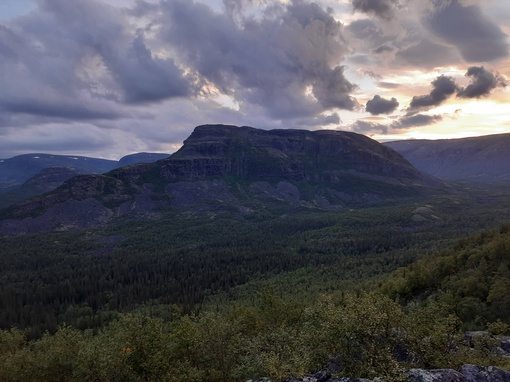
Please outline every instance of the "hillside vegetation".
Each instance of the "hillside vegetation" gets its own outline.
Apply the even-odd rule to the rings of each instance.
[[[199,314],[182,316],[176,307],[151,306],[136,314],[125,314],[98,331],[83,331],[61,326],[54,335],[45,334],[40,340],[27,341],[26,334],[18,329],[0,331],[0,378],[4,381],[192,381],[227,382],[265,376],[280,380],[286,377],[329,368],[336,375],[373,378],[377,376],[389,381],[403,380],[402,372],[409,367],[438,368],[454,368],[466,363],[510,367],[509,362],[495,351],[498,340],[491,334],[477,336],[472,344],[463,339],[460,328],[464,323],[456,312],[458,307],[454,301],[432,298],[402,305],[385,295],[377,293],[323,295],[313,303],[286,301],[263,289],[253,305],[238,305],[225,312],[203,312]],[[492,257],[492,246],[510,242],[510,235],[507,231],[485,241],[483,247],[466,245],[461,249],[453,249],[451,256],[463,256],[463,251],[487,252],[487,256]],[[493,334],[509,334],[507,314],[503,319],[489,324],[489,332]],[[507,295],[494,293],[487,302],[493,308],[507,303]],[[404,272],[400,269],[390,279],[389,283]],[[385,284],[382,291],[396,293]],[[420,262],[408,268],[413,269],[420,266]],[[442,262],[436,259],[436,267]]]
[[[434,254],[395,271],[382,286],[381,290],[395,300],[409,302],[418,299],[434,299],[450,306],[462,321],[466,329],[476,329],[484,326],[489,322],[500,319],[510,324],[510,224],[504,224],[499,230],[485,231],[471,238],[459,240],[455,247]]]
[[[339,376],[380,377],[387,381],[401,381],[403,369],[414,367],[434,368],[457,367],[464,363],[510,367],[496,345],[510,324],[510,197],[507,183],[445,183],[417,171],[399,154],[366,137],[351,133],[290,130],[264,131],[248,127],[209,125],[197,127],[178,152],[166,159],[153,163],[130,166],[102,175],[83,175],[71,178],[56,190],[0,211],[0,349],[0,381],[148,381],[231,382],[267,376],[275,380],[325,369]],[[463,338],[465,330],[489,330],[485,334]]]

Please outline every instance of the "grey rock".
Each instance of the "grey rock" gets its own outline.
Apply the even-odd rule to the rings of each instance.
[[[467,364],[462,366],[461,372],[465,377],[467,382],[510,382],[510,372],[501,370],[501,369],[495,367],[489,366],[488,367],[472,365]]]
[[[500,346],[503,351],[510,354],[510,337],[503,337],[501,341]]]
[[[409,382],[467,382],[466,377],[460,373],[454,370],[448,369],[437,369],[433,370],[415,369],[408,370]]]

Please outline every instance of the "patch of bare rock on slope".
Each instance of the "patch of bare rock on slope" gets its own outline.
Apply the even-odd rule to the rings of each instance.
[[[461,367],[460,371],[449,369],[437,369],[433,370],[417,369],[411,369],[406,372],[407,381],[410,382],[510,382],[510,371],[506,371],[492,366],[479,366],[467,364]],[[384,382],[384,380],[377,378],[373,379],[353,378],[349,377],[335,378],[329,374],[321,373],[304,376],[300,378],[291,377],[281,382]],[[269,380],[264,379],[260,380],[246,382],[272,382]]]

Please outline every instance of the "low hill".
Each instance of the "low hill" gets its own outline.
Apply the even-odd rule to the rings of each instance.
[[[398,152],[418,169],[441,179],[450,180],[491,181],[505,181],[510,180],[510,134],[498,134],[485,136],[457,139],[431,140],[413,140],[386,142],[384,144]]]
[[[43,169],[37,174],[20,185],[14,186],[4,190],[0,195],[0,208],[4,208],[10,205],[17,203],[35,196],[43,194],[54,190],[61,185],[67,180],[73,177],[84,173],[84,172],[71,167],[49,167]]]

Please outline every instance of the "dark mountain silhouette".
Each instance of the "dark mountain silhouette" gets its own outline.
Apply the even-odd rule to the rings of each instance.
[[[332,210],[419,195],[435,187],[442,187],[441,182],[418,171],[397,152],[365,136],[348,132],[330,131],[278,130],[267,131],[253,128],[219,125],[205,125],[197,127],[179,151],[167,159],[152,163],[127,166],[102,175],[83,175],[71,178],[55,191],[8,208],[2,212],[1,231],[11,233],[34,232],[57,229],[62,230],[100,225],[129,213],[152,214],[162,210],[187,211],[193,213],[217,213],[221,211],[243,215],[249,215],[273,206],[289,208],[312,208]]]

